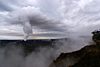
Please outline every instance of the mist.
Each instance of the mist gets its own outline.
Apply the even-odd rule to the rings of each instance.
[[[24,50],[22,46],[14,46],[14,44],[17,44],[15,43],[8,43],[7,45],[9,46],[2,47],[0,49],[0,67],[49,67],[49,66],[53,60],[54,60],[61,54],[59,53],[66,52],[70,52],[78,50],[87,45],[91,44],[92,42],[91,37],[77,37],[73,38],[68,38],[67,40],[65,39],[60,40],[55,42],[56,43],[51,44],[55,47],[49,47],[51,46],[45,47],[40,47],[35,50],[39,50],[37,51],[33,51],[26,56],[24,56]],[[10,46],[8,45],[13,44],[12,46]],[[32,45],[34,45],[33,43]]]

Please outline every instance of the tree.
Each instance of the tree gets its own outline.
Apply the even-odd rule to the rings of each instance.
[[[100,31],[96,30],[92,32],[93,36],[92,37],[93,41],[96,42],[100,40]]]

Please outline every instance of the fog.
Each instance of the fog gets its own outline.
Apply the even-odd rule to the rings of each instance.
[[[24,50],[22,46],[13,46],[15,45],[2,47],[0,49],[0,67],[49,67],[50,63],[58,57],[60,53],[65,52],[69,52],[81,49],[83,47],[90,44],[91,43],[92,43],[91,37],[73,37],[75,38],[70,38],[66,40],[67,39],[64,39],[57,41],[54,43],[53,42],[54,47],[49,47],[51,46],[45,47],[40,47],[35,50],[40,50],[38,51],[34,51],[30,53],[26,56],[24,56]],[[17,44],[15,43],[9,43],[6,45],[13,44]]]

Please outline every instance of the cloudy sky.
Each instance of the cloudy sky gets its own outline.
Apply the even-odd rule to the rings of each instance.
[[[72,35],[76,34],[80,35],[84,35],[88,36],[91,35],[91,31],[95,30],[100,28],[100,0],[0,0],[0,39],[23,39],[23,34],[25,39],[29,35],[30,35],[29,39],[34,39],[43,38],[41,39],[50,38],[61,38],[70,36],[70,34]]]

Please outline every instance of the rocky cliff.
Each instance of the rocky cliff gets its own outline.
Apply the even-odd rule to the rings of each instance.
[[[49,67],[100,67],[100,45],[89,45],[87,46],[86,46],[81,49],[80,50],[68,53],[61,53],[59,57],[51,63]]]

